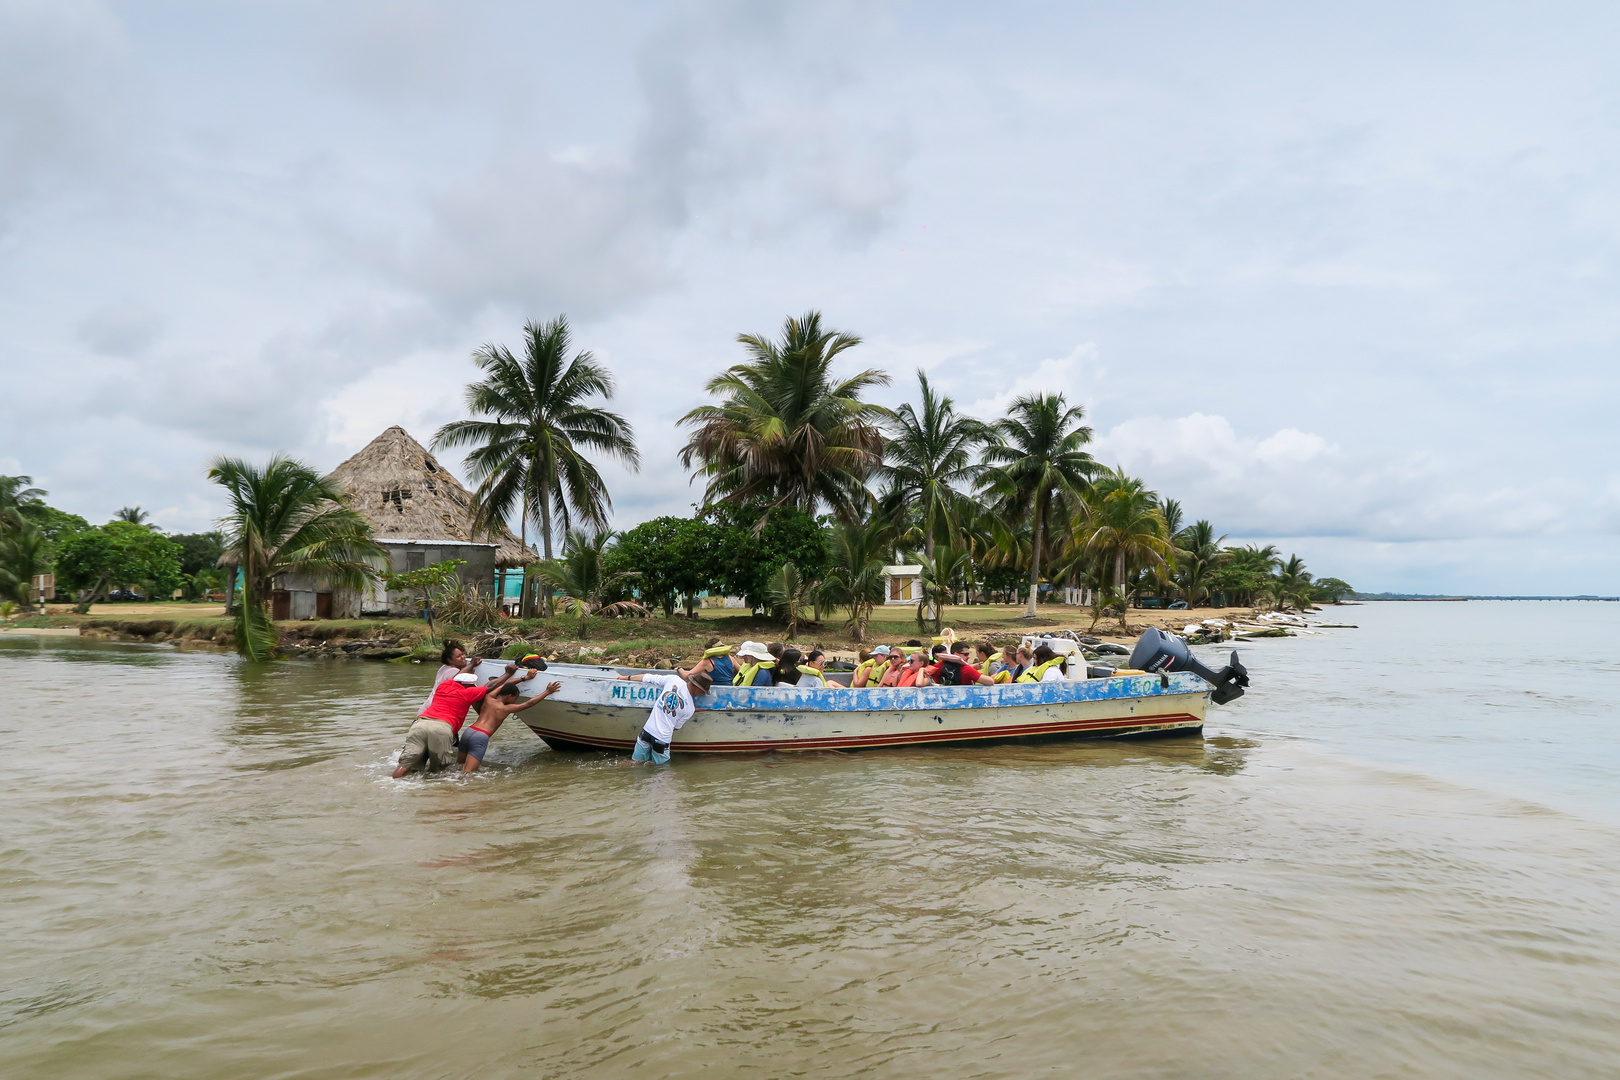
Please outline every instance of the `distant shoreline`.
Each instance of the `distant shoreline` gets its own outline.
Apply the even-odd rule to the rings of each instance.
[[[1575,601],[1620,602],[1620,597],[1588,595],[1568,596],[1510,596],[1506,595],[1456,596],[1430,595],[1379,594],[1375,595],[1356,595],[1348,598],[1349,602],[1392,602],[1396,601],[1457,602],[1474,600],[1487,601]]]

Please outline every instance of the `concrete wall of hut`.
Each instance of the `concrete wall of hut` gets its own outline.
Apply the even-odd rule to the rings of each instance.
[[[394,573],[402,573],[452,559],[460,559],[465,562],[457,571],[458,577],[464,585],[475,585],[486,595],[494,595],[496,547],[483,544],[459,544],[452,541],[433,541],[420,543],[389,542],[383,545],[388,555],[388,566],[379,568]],[[338,590],[334,593],[333,618],[354,618],[372,616],[416,617],[420,614],[419,601],[409,594],[397,591],[386,591],[380,584],[363,594],[350,590]]]

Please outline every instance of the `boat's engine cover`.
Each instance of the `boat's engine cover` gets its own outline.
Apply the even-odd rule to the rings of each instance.
[[[1132,652],[1128,664],[1130,668],[1153,672],[1192,672],[1213,685],[1212,702],[1223,704],[1242,696],[1249,685],[1248,676],[1234,649],[1229,663],[1217,674],[1194,657],[1184,639],[1155,628],[1150,628],[1141,635]]]

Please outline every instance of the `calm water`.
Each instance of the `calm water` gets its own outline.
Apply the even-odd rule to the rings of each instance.
[[[389,781],[388,764],[423,693],[426,668],[337,662],[248,669],[229,657],[56,640],[0,641],[0,726],[11,754],[0,785],[1,1077],[660,1077],[665,1076],[1612,1077],[1620,1072],[1620,735],[1615,731],[1620,604],[1468,604],[1347,607],[1360,629],[1244,647],[1256,690],[1216,716],[1205,741],[684,761],[658,773],[548,752],[520,726],[503,728],[488,770],[471,780]]]

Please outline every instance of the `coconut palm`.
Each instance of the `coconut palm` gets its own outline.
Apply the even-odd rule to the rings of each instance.
[[[583,639],[587,632],[587,616],[594,614],[646,614],[646,608],[632,600],[609,602],[606,598],[626,586],[636,576],[634,572],[611,570],[608,565],[609,548],[617,534],[607,529],[588,534],[580,530],[570,529],[565,536],[563,557],[545,561],[533,565],[534,573],[559,593],[559,606],[576,614],[579,621],[579,636]]]
[[[133,524],[150,525],[150,515],[139,506],[120,508],[114,516],[114,520],[128,522]]]
[[[859,337],[823,327],[821,315],[813,310],[798,318],[787,318],[779,341],[756,335],[739,335],[751,361],[731,367],[709,381],[704,388],[721,402],[692,409],[680,421],[694,430],[681,452],[682,463],[707,477],[705,501],[794,508],[812,513],[824,505],[841,520],[855,520],[870,501],[864,482],[881,464],[883,441],[880,424],[890,415],[886,409],[860,399],[863,391],[889,382],[887,374],[871,368],[837,381],[830,372],[834,359],[860,342]]]
[[[32,486],[32,477],[24,475],[14,476],[0,476],[0,532],[21,526],[23,521],[44,509],[43,498],[48,492]]]
[[[1139,480],[1128,476],[1120,470],[1111,470],[1094,482],[1088,498],[1087,520],[1077,532],[1084,539],[1079,549],[1101,567],[1112,568],[1112,588],[1122,595],[1128,595],[1126,587],[1127,576],[1133,565],[1166,567],[1173,564],[1174,551],[1157,496]],[[1125,621],[1123,610],[1120,617],[1122,629]]]
[[[965,488],[971,486],[979,470],[973,460],[975,448],[991,439],[987,427],[980,420],[957,413],[952,398],[936,393],[924,372],[919,370],[920,410],[907,403],[900,405],[888,427],[889,437],[885,447],[882,471],[892,491],[897,491],[918,518],[925,552],[930,558],[939,539],[959,545]]]
[[[944,543],[922,560],[922,569],[919,581],[920,593],[916,616],[918,630],[922,630],[931,611],[935,635],[941,633],[945,606],[951,603],[963,587],[972,564],[967,551]]]
[[[1302,610],[1311,606],[1313,580],[1311,574],[1306,571],[1306,563],[1295,553],[1279,567],[1273,579],[1272,589],[1279,611],[1290,603]]]
[[[27,605],[34,577],[50,570],[50,546],[42,530],[24,518],[19,520],[15,525],[0,532],[0,599],[11,600]]]
[[[829,606],[847,606],[851,614],[848,623],[857,642],[864,641],[866,629],[873,608],[885,601],[886,581],[882,572],[892,540],[894,525],[887,518],[880,516],[869,521],[839,523],[832,528],[829,543],[829,565],[818,592],[819,601]]]
[[[372,564],[386,555],[374,539],[371,523],[347,505],[344,492],[303,463],[276,454],[262,469],[237,458],[219,457],[213,461],[207,477],[226,489],[231,512],[218,523],[225,534],[225,560],[242,570],[241,598],[237,608],[237,649],[250,659],[270,659],[276,643],[266,608],[275,578],[284,573],[322,576],[335,586],[360,590],[376,575]]]
[[[820,583],[806,579],[797,566],[791,561],[784,563],[768,584],[768,600],[773,611],[787,622],[786,639],[790,641],[796,637],[799,623],[806,609],[815,605]]]
[[[1224,559],[1221,548],[1226,536],[1215,537],[1210,521],[1202,519],[1175,534],[1177,572],[1175,581],[1189,604],[1196,606],[1208,598],[1211,588],[1210,577]]]
[[[628,420],[591,402],[594,397],[613,398],[614,378],[589,352],[579,351],[570,358],[571,332],[565,315],[547,323],[527,322],[521,359],[503,345],[485,344],[472,357],[486,377],[465,387],[465,407],[477,418],[455,421],[440,428],[433,440],[434,448],[473,447],[465,462],[475,484],[475,528],[489,531],[519,510],[523,542],[527,544],[527,525],[538,525],[544,559],[552,560],[554,524],[570,529],[576,519],[599,530],[606,528],[611,499],[596,467],[584,454],[591,450],[618,460],[633,471],[639,469],[640,458]]]
[[[1066,520],[1085,505],[1082,496],[1100,465],[1082,448],[1092,440],[1093,430],[1081,423],[1085,415],[1081,406],[1068,406],[1062,394],[1035,394],[1019,397],[1010,404],[1007,415],[990,426],[995,440],[985,447],[986,467],[980,479],[985,492],[994,498],[997,511],[1005,520],[1026,520],[1031,527],[1030,588],[1026,617],[1036,617],[1043,551],[1050,547],[1052,522]]]

